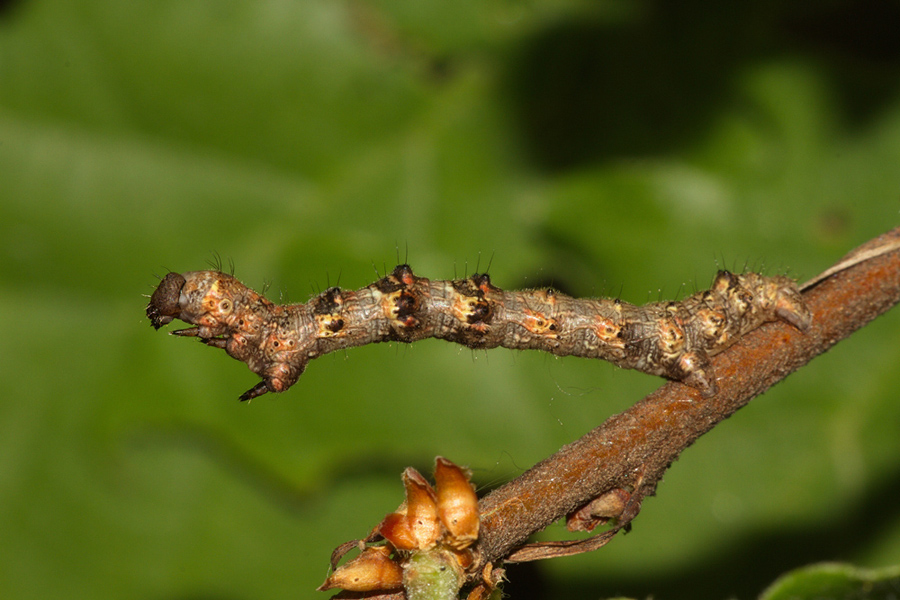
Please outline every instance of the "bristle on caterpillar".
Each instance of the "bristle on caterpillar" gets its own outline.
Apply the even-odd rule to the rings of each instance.
[[[277,305],[220,270],[167,274],[153,294],[145,313],[157,329],[177,318],[195,327],[171,332],[178,336],[197,337],[208,345],[223,349],[263,379],[239,398],[245,401],[269,392],[283,392],[296,383],[310,360],[337,350],[386,341],[412,342],[431,337],[459,343],[474,349],[506,348],[543,350],[556,355],[604,359],[616,365],[675,380],[698,389],[706,397],[714,395],[718,388],[708,359],[728,347],[746,333],[769,321],[782,320],[803,331],[809,327],[812,318],[793,279],[719,271],[710,289],[676,302],[660,302],[639,306],[611,299],[576,299],[551,290],[505,291],[493,286],[486,273],[457,280],[432,280],[415,276],[405,263],[374,283],[353,292],[331,287],[304,304]]]

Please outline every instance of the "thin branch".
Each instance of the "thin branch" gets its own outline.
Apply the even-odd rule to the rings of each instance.
[[[717,396],[704,400],[697,391],[678,383],[669,383],[619,415],[615,415],[595,429],[481,500],[482,530],[479,542],[483,562],[492,562],[505,558],[532,535],[606,491],[633,486],[639,499],[652,493],[668,466],[699,437],[785,377],[900,302],[900,227],[865,244],[837,263],[848,266],[832,272],[829,277],[808,283],[804,298],[813,315],[812,326],[805,334],[783,323],[770,323],[746,335],[738,344],[713,359],[713,370],[719,375]],[[854,257],[868,257],[852,265]]]
[[[804,299],[813,315],[812,327],[804,333],[784,323],[769,323],[743,337],[735,346],[713,358],[712,365],[719,378],[717,395],[703,399],[697,390],[672,381],[622,413],[609,418],[605,423],[480,500],[481,528],[478,544],[479,555],[475,573],[485,564],[506,560],[530,560],[548,555],[569,553],[565,542],[549,547],[548,551],[521,549],[530,536],[601,495],[621,488],[632,492],[631,510],[620,519],[619,528],[636,515],[642,499],[652,494],[668,466],[699,437],[785,377],[900,302],[900,227],[859,247],[825,273],[804,285]],[[578,552],[602,546],[614,536],[615,529],[572,545]],[[403,592],[376,596],[385,600],[403,599]],[[341,594],[341,598],[373,596]]]

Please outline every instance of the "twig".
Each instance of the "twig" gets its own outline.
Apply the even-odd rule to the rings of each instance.
[[[581,438],[481,500],[482,532],[479,545],[485,562],[503,559],[530,536],[604,492],[633,485],[639,498],[651,495],[668,466],[699,437],[785,377],[900,302],[900,227],[851,252],[840,264],[862,254],[869,258],[838,270],[808,289],[803,298],[813,314],[812,327],[804,334],[783,323],[770,323],[746,335],[738,344],[713,359],[713,367],[719,376],[719,394],[704,401],[695,390],[678,383],[669,383],[623,413],[614,416]],[[890,249],[882,254],[878,249],[886,247]]]
[[[854,250],[825,273],[805,284],[804,299],[813,314],[812,326],[804,334],[785,323],[769,323],[743,337],[735,346],[713,358],[712,365],[718,376],[718,395],[704,399],[697,390],[672,381],[622,413],[609,418],[605,423],[480,500],[481,532],[478,543],[478,567],[505,560],[528,560],[566,552],[566,542],[547,549],[520,550],[530,536],[601,495],[620,488],[632,491],[631,513],[620,520],[620,527],[636,514],[642,499],[653,493],[667,467],[699,437],[785,377],[900,302],[900,228],[895,229]],[[614,534],[613,530],[569,547],[578,550],[579,545],[603,546]],[[384,600],[402,600],[403,592],[377,596]],[[339,597],[366,597],[343,594]]]

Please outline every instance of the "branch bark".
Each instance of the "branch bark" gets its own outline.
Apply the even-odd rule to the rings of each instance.
[[[476,568],[503,560],[520,561],[588,550],[602,546],[612,538],[618,529],[569,545],[565,542],[540,548],[522,548],[530,536],[601,495],[621,488],[632,492],[630,506],[620,520],[620,527],[638,513],[641,499],[652,494],[668,466],[698,438],[785,377],[900,302],[900,227],[859,247],[822,275],[805,284],[803,297],[813,315],[812,327],[804,334],[784,323],[771,322],[744,336],[739,343],[711,360],[718,377],[719,394],[703,399],[697,390],[671,381],[624,412],[615,415],[577,441],[570,444],[480,501],[481,527]],[[403,592],[368,598],[402,599]]]
[[[506,557],[531,535],[607,491],[632,485],[640,498],[651,494],[668,466],[699,437],[785,377],[900,302],[900,227],[856,249],[838,264],[852,263],[855,256],[870,254],[875,255],[810,284],[803,296],[813,315],[812,327],[804,334],[783,323],[770,323],[746,335],[738,344],[713,359],[713,368],[719,376],[719,394],[704,400],[696,390],[672,381],[624,412],[617,415],[483,499],[480,505],[482,524],[480,543],[483,561],[490,562]],[[877,248],[887,248],[887,253],[877,254]]]

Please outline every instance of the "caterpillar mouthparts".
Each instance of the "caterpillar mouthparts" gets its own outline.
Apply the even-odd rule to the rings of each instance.
[[[432,337],[458,343],[474,349],[505,348],[542,350],[560,356],[598,357],[619,366],[682,382],[699,390],[705,398],[714,395],[718,388],[708,359],[733,344],[743,335],[766,322],[782,320],[804,332],[811,324],[811,315],[802,298],[796,282],[786,277],[719,271],[710,289],[676,302],[660,302],[639,306],[612,299],[576,299],[551,290],[504,291],[492,285],[487,273],[456,280],[432,280],[415,276],[406,263],[373,284],[352,292],[331,287],[304,304],[277,305],[227,274],[214,270],[167,274],[152,295],[145,313],[156,330],[176,319],[195,326],[170,332],[176,336],[195,337],[245,363],[263,380],[239,397],[246,401],[269,392],[284,392],[298,380],[310,360],[337,350],[385,341],[411,342]]]

